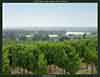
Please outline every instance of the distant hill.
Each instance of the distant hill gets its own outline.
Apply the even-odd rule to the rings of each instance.
[[[29,28],[25,28],[15,29],[5,29],[2,31],[10,31],[8,30],[13,31],[62,31],[71,32],[69,31],[74,32],[97,32],[97,28],[95,27],[33,27],[31,28],[27,27]]]

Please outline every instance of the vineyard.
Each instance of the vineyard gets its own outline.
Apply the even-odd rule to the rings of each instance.
[[[95,73],[97,73],[98,65],[98,54],[97,49],[98,51],[97,39],[92,38],[94,39],[84,39],[68,40],[61,42],[29,42],[19,43],[12,41],[6,42],[3,47],[3,72],[4,74],[8,74],[11,73],[12,70],[10,69],[22,68],[28,71],[30,71],[29,74],[50,74],[48,68],[49,67],[50,69],[50,65],[56,65],[52,67],[55,68],[56,68],[56,66],[64,70],[64,74],[75,74],[80,70],[82,63],[85,63],[86,67],[90,66],[91,68],[91,73],[93,73],[93,67],[97,68]]]

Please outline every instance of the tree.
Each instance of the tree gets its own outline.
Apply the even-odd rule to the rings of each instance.
[[[76,51],[74,47],[72,47],[69,45],[66,46],[66,44],[64,49],[66,54],[66,58],[64,62],[64,66],[67,72],[70,72],[70,74],[74,74],[80,69],[80,65],[81,61],[79,55]]]
[[[39,68],[37,74],[47,74],[48,73],[47,70],[47,60],[43,52],[40,51],[39,56],[38,64]]]
[[[3,61],[2,66],[3,69],[2,70],[4,74],[9,74],[10,70],[9,63],[9,50],[8,52],[9,47],[3,47],[3,59],[2,57]]]

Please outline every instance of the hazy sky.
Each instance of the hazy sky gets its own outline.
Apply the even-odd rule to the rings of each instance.
[[[33,27],[82,27],[80,26],[85,27],[97,27],[97,3],[3,3],[3,28],[16,28]]]

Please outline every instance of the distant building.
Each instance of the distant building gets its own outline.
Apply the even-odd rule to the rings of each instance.
[[[67,36],[76,35],[76,36],[80,35],[84,35],[85,32],[66,32],[65,36],[66,35]]]
[[[35,36],[32,34],[26,34],[25,37],[27,40],[33,40],[31,39]]]
[[[70,39],[75,39],[84,38],[88,36],[91,36],[91,32],[66,32],[65,34],[65,38],[66,37]]]
[[[59,36],[56,34],[51,34],[47,36],[50,38],[57,38]]]
[[[26,38],[30,38],[34,36],[33,34],[29,34],[25,35]]]
[[[78,39],[82,37],[85,33],[86,32],[67,32],[65,33],[65,37],[66,37],[70,39]]]
[[[48,35],[49,39],[49,40],[54,41],[58,41],[59,39],[59,35],[55,34],[50,34]]]

